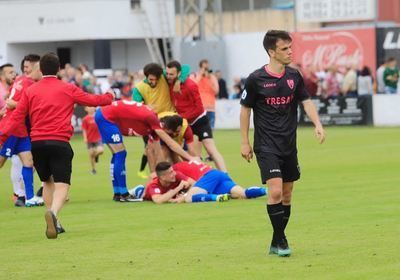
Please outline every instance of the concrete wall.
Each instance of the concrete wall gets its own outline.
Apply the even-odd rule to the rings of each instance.
[[[172,0],[142,0],[142,8],[147,11],[148,17],[143,16],[142,12],[131,9],[130,0],[104,0],[100,1],[86,0],[69,0],[13,1],[4,0],[0,2],[1,19],[0,32],[2,41],[15,43],[81,40],[135,38],[173,36],[175,31],[174,10],[174,4]],[[165,28],[165,22],[169,22],[171,27]]]
[[[83,62],[88,65],[91,70],[94,66],[94,41],[66,41],[64,42],[29,43],[20,43],[8,44],[6,48],[7,54],[7,60],[2,61],[0,60],[0,64],[10,62],[19,68],[20,61],[26,54],[33,53],[42,55],[48,52],[57,52],[57,48],[71,48],[71,64],[76,66]],[[143,66],[151,61],[150,55],[146,45],[144,39],[134,39],[130,40],[115,40],[111,41],[111,65],[113,69],[120,69],[132,71],[136,71],[143,68]]]
[[[400,105],[400,93],[392,95],[386,94],[373,95],[373,117],[375,126],[400,126],[400,115],[399,111]]]

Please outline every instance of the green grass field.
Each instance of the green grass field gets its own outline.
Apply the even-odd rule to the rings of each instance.
[[[253,200],[232,200],[226,203],[206,203],[158,206],[148,203],[113,203],[108,170],[110,155],[108,149],[100,161],[97,175],[91,175],[85,147],[80,136],[71,141],[75,152],[70,200],[59,216],[67,232],[54,241],[45,238],[44,207],[22,209],[14,207],[11,201],[12,189],[9,179],[9,164],[1,171],[0,206],[0,279],[367,279],[400,279],[399,235],[400,231],[400,128],[333,127],[327,129],[328,138],[325,144],[318,145],[311,128],[300,128],[298,134],[299,157],[302,170],[302,178],[295,186],[292,216],[286,233],[294,254],[289,259],[265,255],[271,236],[271,227],[266,214],[264,198]],[[255,161],[249,164],[240,158],[239,131],[217,131],[215,136],[217,144],[226,161],[232,177],[243,186],[260,185],[259,171]],[[130,187],[145,182],[135,178],[143,145],[141,139],[126,139],[128,150],[128,182]]]

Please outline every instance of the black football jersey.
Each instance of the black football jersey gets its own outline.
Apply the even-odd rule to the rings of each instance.
[[[245,87],[241,99],[241,105],[252,108],[254,116],[254,153],[266,152],[275,154],[281,156],[286,156],[298,151],[296,146],[297,112],[299,102],[306,100],[310,97],[305,88],[302,76],[296,69],[286,66],[284,72],[279,75],[269,72],[266,65],[252,72],[246,80]]]

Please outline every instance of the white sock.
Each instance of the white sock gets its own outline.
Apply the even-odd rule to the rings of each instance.
[[[13,155],[11,158],[11,164],[10,175],[13,186],[13,192],[19,196],[25,196],[25,191],[23,182],[22,177],[22,170],[23,166],[21,161],[19,157],[17,155]]]

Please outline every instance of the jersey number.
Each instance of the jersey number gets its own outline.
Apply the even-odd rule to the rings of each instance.
[[[113,134],[111,137],[114,143],[115,142],[120,142],[120,138],[119,134]]]

